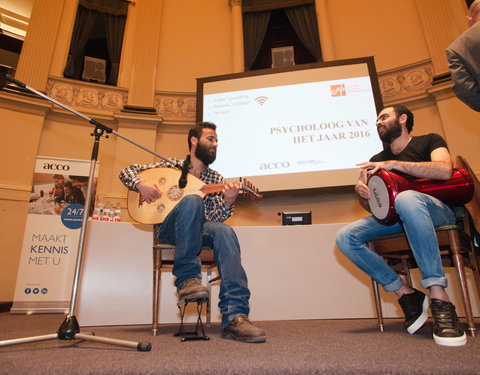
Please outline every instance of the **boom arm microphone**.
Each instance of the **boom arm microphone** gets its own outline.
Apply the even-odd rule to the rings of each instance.
[[[183,162],[182,171],[181,175],[179,179],[179,188],[184,189],[187,184],[187,176],[189,172],[190,166],[190,155],[189,153],[186,157],[185,161]]]
[[[26,84],[15,79],[7,74],[8,75],[5,75],[4,79],[22,88],[26,88]]]

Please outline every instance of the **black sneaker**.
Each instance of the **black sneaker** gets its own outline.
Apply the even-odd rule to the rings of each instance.
[[[433,323],[433,337],[436,344],[447,346],[458,346],[465,345],[467,340],[465,332],[460,328],[460,324],[456,312],[455,307],[452,303],[436,299],[432,299],[430,303],[430,308],[432,313]]]
[[[207,288],[201,284],[201,281],[196,279],[190,279],[183,282],[180,287],[178,291],[178,303],[180,304],[189,301],[196,301],[204,299],[208,299],[209,296]]]
[[[405,325],[406,329],[409,334],[413,334],[425,324],[428,318],[428,297],[423,293],[415,289],[414,288],[414,293],[408,294],[403,294],[398,300],[399,303],[404,313],[405,317]]]
[[[257,327],[250,321],[246,315],[240,315],[235,318],[231,323],[222,330],[221,337],[226,339],[230,339],[242,342],[251,343],[262,343],[266,341],[266,335],[264,331]]]

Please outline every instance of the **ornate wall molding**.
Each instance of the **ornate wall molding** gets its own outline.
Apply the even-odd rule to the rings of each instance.
[[[196,97],[195,93],[185,93],[163,92],[159,92],[155,94],[154,107],[159,115],[163,118],[164,122],[184,124],[192,124],[195,122],[196,114]]]
[[[406,101],[421,96],[428,96],[427,90],[432,87],[433,77],[433,67],[430,60],[426,60],[378,73],[378,77],[380,89],[384,104]]]
[[[113,115],[117,112],[120,112],[128,102],[128,89],[56,77],[50,77],[47,86],[46,94],[52,98],[68,106],[72,106],[85,111],[101,111],[108,115]],[[158,115],[162,117],[164,121],[174,124],[191,124],[195,122],[196,110],[196,93],[156,92],[154,99],[154,107]]]
[[[120,88],[67,79],[50,77],[47,84],[46,94],[52,98],[68,106],[80,108],[87,110],[97,110],[109,112],[117,112],[122,110],[127,101],[127,90]]]
[[[128,89],[60,78],[50,77],[47,86],[47,95],[67,105],[90,111],[101,111],[113,115],[121,110],[128,101]],[[424,60],[419,62],[385,71],[379,72],[378,77],[380,89],[384,104],[399,102],[404,102],[418,98],[427,97],[432,86],[433,78],[433,68],[430,60]],[[164,92],[157,91],[154,97],[154,107],[157,113],[162,119],[162,123],[176,125],[190,125],[194,123],[196,118],[196,93]]]

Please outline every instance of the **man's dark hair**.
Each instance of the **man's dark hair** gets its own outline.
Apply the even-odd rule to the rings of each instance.
[[[213,130],[215,131],[217,126],[213,123],[209,122],[200,122],[194,126],[189,130],[188,137],[188,146],[190,151],[192,145],[191,141],[191,137],[196,137],[194,138],[200,139],[202,132],[204,128],[208,128]]]
[[[398,119],[402,114],[407,114],[406,128],[409,134],[411,132],[413,127],[414,121],[414,116],[412,112],[406,107],[405,106],[400,104],[390,106],[394,109],[394,111]]]

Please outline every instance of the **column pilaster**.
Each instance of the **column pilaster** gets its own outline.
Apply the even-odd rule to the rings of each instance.
[[[319,28],[319,34],[321,45],[322,55],[323,61],[330,61],[335,60],[335,51],[332,36],[327,4],[327,0],[316,0],[316,10]]]
[[[244,65],[244,55],[243,32],[242,5],[242,0],[229,0],[231,9],[232,23],[232,65],[234,73],[242,72],[245,70]]]
[[[131,106],[153,108],[156,77],[156,71],[158,63],[158,54],[162,14],[163,0],[144,0],[136,2],[134,7],[129,10],[136,13],[136,20],[134,36],[133,40],[129,40],[132,44],[131,49],[131,65],[129,81],[129,85],[128,105]]]
[[[455,22],[457,14],[459,10],[459,5],[458,1],[444,0],[417,0],[415,1],[420,19],[423,28],[427,46],[429,51],[435,76],[448,74],[448,64],[445,54],[445,50],[452,41],[465,29],[466,21],[463,25],[458,22]]]
[[[55,42],[55,45],[53,53],[52,62],[50,69],[50,76],[63,77],[63,72],[65,68],[67,60],[76,16],[78,5],[78,1],[66,1],[62,10],[62,13]]]
[[[16,70],[16,78],[31,87],[41,91],[45,90],[52,61],[54,50],[65,0],[43,0],[41,1],[35,1],[33,6],[28,29]]]

